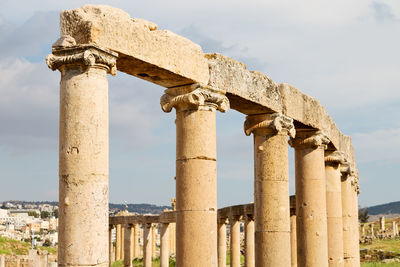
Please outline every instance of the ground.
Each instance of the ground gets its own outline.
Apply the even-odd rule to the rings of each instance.
[[[13,253],[17,255],[28,255],[29,253],[29,249],[31,248],[31,244],[26,242],[19,241],[3,237],[0,236],[0,254],[4,254],[9,255]],[[40,247],[36,249],[45,250],[46,250],[51,254],[55,254],[57,250],[56,248],[46,247]]]
[[[364,249],[368,249],[368,254],[387,253],[391,253],[400,255],[400,240],[396,239],[396,240],[389,239],[385,240],[381,240],[375,239],[377,240],[373,240],[372,244],[360,245],[360,248],[362,252]],[[383,266],[388,267],[392,267],[396,266],[400,267],[400,263],[399,262],[395,263],[389,263],[369,262],[363,262],[360,267],[378,267]]]

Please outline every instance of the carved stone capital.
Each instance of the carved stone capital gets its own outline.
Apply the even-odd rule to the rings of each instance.
[[[354,191],[358,194],[360,193],[360,191],[359,180],[358,175],[354,175],[353,177],[352,175],[351,184],[351,185]]]
[[[345,164],[347,161],[345,157],[345,156],[344,152],[340,151],[325,151],[325,161],[326,163],[337,164]]]
[[[340,170],[342,174],[342,176],[346,178],[348,176],[353,176],[355,172],[354,168],[351,166],[350,162],[346,162],[348,161],[344,162],[341,166],[341,169]]]
[[[54,71],[65,65],[80,65],[88,67],[99,66],[106,68],[107,72],[113,75],[117,74],[116,73],[116,61],[118,54],[107,49],[105,49],[93,44],[85,45],[76,45],[75,41],[72,37],[66,36],[62,36],[55,42],[52,49],[52,53],[46,57],[46,62],[49,68]]]
[[[295,138],[296,132],[292,119],[282,114],[279,113],[269,114],[251,115],[247,116],[244,125],[244,130],[246,135],[248,136],[252,133],[256,135],[265,135],[273,133],[274,134],[278,133],[283,132],[287,133],[290,137]]]
[[[178,111],[185,110],[207,110],[216,109],[222,112],[228,111],[230,105],[228,99],[222,91],[198,84],[194,84],[188,86],[176,87],[165,90],[165,94],[161,97],[160,102],[161,107],[164,112],[169,112],[175,107]]]
[[[295,148],[322,148],[326,149],[328,144],[330,143],[330,141],[328,137],[321,131],[303,131],[299,132],[298,130],[296,137],[297,138],[291,138],[289,142],[290,145]]]

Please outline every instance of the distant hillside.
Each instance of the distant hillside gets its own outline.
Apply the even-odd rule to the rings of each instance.
[[[130,212],[135,212],[141,214],[145,214],[149,213],[154,214],[159,214],[165,210],[166,209],[173,209],[169,206],[158,206],[150,204],[127,204],[129,213]],[[110,203],[109,206],[110,210],[117,210],[115,209],[121,210],[125,210],[125,204],[114,204]]]
[[[368,212],[369,215],[388,214],[400,214],[400,201],[396,201],[398,202],[392,202],[384,204],[373,206],[367,208]]]
[[[135,212],[141,214],[145,214],[149,213],[154,214],[159,214],[165,210],[166,209],[173,209],[169,206],[159,206],[150,204],[146,204],[144,203],[142,204],[127,204],[129,213],[130,212]],[[15,205],[22,205],[23,208],[26,205],[36,205],[49,204],[54,206],[58,206],[58,202],[54,201],[25,201],[12,200],[8,201],[0,202],[0,208],[3,204],[7,203],[11,203]],[[109,206],[110,211],[115,212],[119,210],[125,210],[125,204],[116,204],[110,203]]]

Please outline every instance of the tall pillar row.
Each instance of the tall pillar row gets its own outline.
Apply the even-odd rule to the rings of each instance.
[[[166,90],[160,101],[163,111],[170,112],[174,107],[176,111],[176,238],[176,266],[183,266],[202,267],[206,266],[217,267],[217,209],[216,186],[216,110],[224,112],[229,108],[229,101],[223,92],[210,87],[193,84],[193,85],[170,88]]]
[[[337,151],[325,151],[325,163],[326,185],[326,196],[327,218],[328,242],[328,262],[330,267],[335,267],[344,266],[343,245],[342,201],[341,182],[341,176],[340,165],[345,162],[344,153]]]
[[[246,136],[253,133],[254,139],[254,168],[255,172],[254,187],[254,208],[255,230],[255,261],[257,266],[290,266],[291,262],[290,249],[290,220],[289,193],[288,141],[288,136],[294,138],[296,133],[292,119],[281,114],[276,113],[272,114],[250,115],[246,117],[246,121],[244,127]]]
[[[326,189],[325,172],[324,151],[330,140],[321,132],[317,131],[297,129],[296,134],[296,138],[292,138],[290,142],[291,146],[295,148],[295,173],[297,232],[297,266],[318,267],[324,267],[328,266],[328,248],[327,225],[326,200]]]
[[[61,71],[60,93],[59,164],[59,235],[58,266],[109,266],[108,219],[108,185],[109,173],[108,156],[109,152],[108,111],[108,88],[107,73],[115,74],[117,54],[106,49],[93,45],[77,45],[72,37],[63,36],[53,44],[52,53],[45,59],[50,69]]]

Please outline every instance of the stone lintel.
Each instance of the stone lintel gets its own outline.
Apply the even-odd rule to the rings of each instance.
[[[94,44],[111,49],[119,54],[117,65],[118,70],[152,82],[165,87],[177,86],[194,83],[200,83],[207,84],[209,77],[208,65],[200,46],[183,37],[166,30],[158,30],[157,24],[140,19],[131,18],[129,14],[119,9],[104,5],[86,5],[80,8],[61,11],[60,24],[61,35],[68,35],[74,38],[77,44]]]

